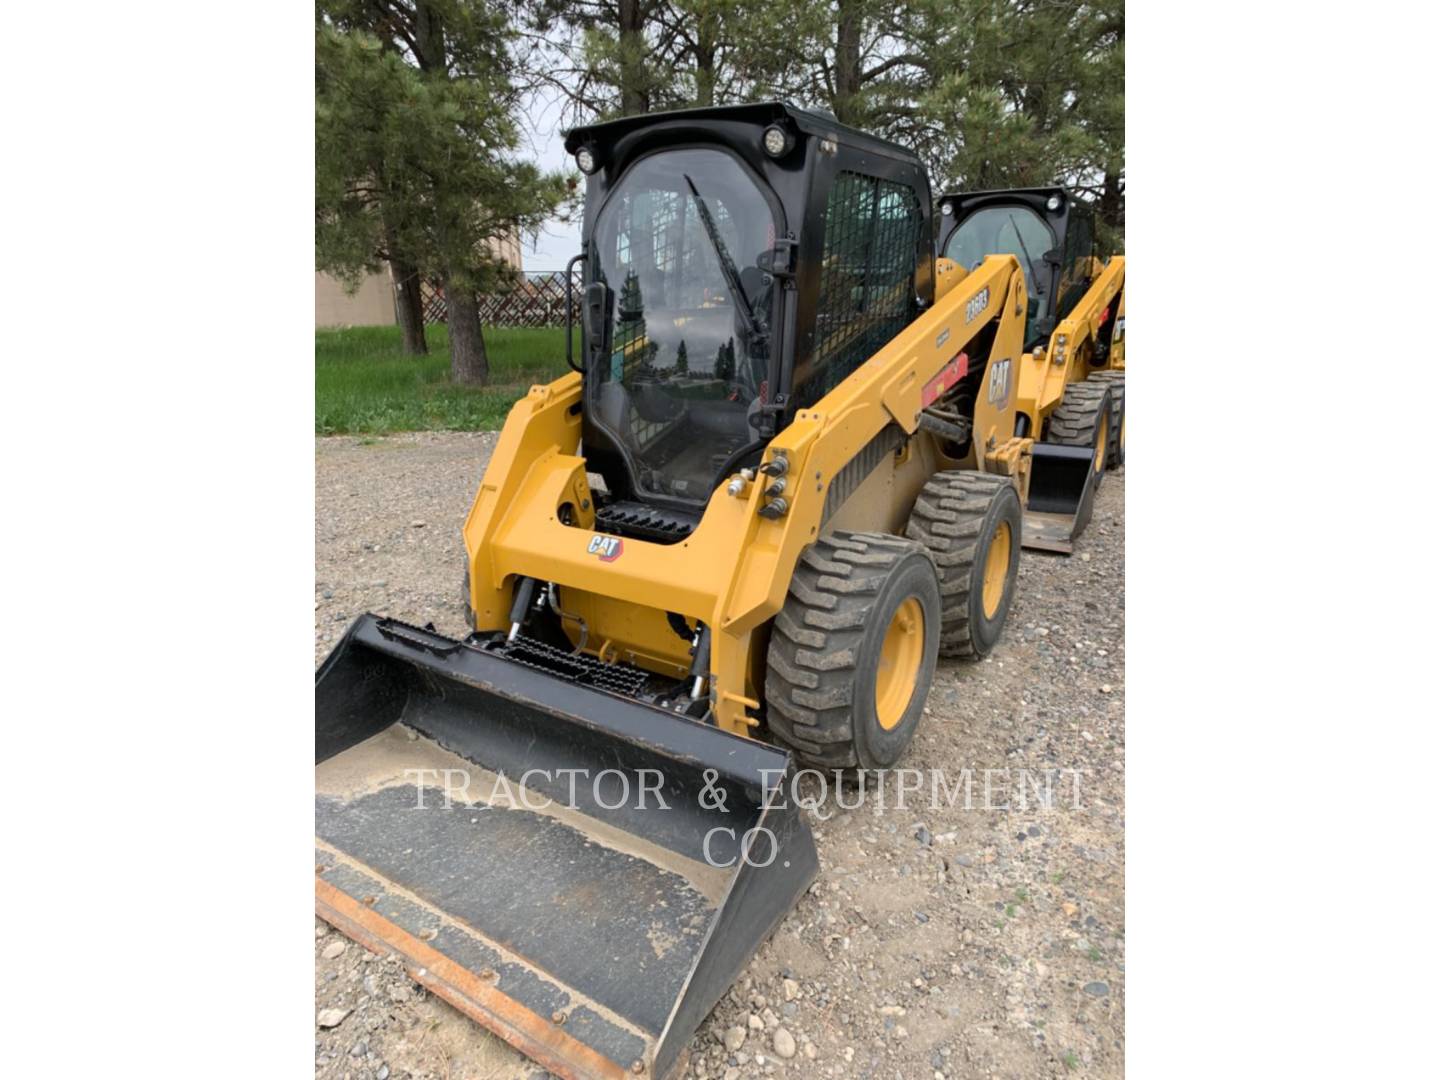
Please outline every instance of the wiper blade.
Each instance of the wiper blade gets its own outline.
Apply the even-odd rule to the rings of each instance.
[[[1039,269],[1030,255],[1026,244],[1013,214],[1009,214],[1008,217],[1031,272],[1031,278],[1034,291],[1038,294],[1043,291],[1040,287],[1040,276]]]
[[[744,293],[734,263],[719,234],[707,205],[690,176],[682,174],[694,197],[702,224],[716,254],[725,283],[735,305],[742,315],[752,338],[762,338],[764,334]]]

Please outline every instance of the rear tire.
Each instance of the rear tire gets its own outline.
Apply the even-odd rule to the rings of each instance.
[[[1125,391],[1124,386],[1125,374],[1124,370],[1108,370],[1091,374],[1086,381],[1102,383],[1111,389],[1112,400],[1110,449],[1107,461],[1107,469],[1117,469],[1124,464],[1125,452],[1124,436],[1125,426]]]
[[[1103,478],[1109,456],[1112,402],[1110,387],[1101,381],[1088,380],[1067,384],[1059,405],[1050,416],[1046,441],[1053,444],[1090,447],[1095,449],[1095,457],[1091,464],[1097,474],[1095,481],[1097,487]]]
[[[925,544],[937,564],[942,601],[940,653],[945,656],[977,659],[989,655],[1001,636],[1015,590],[1022,536],[1022,509],[1015,487],[1006,477],[969,471],[948,471],[935,474],[923,487],[907,524],[906,536]]]
[[[922,714],[936,663],[942,601],[933,559],[921,543],[886,534],[835,532],[816,541],[798,561],[785,604],[775,620],[769,646],[764,691],[770,732],[776,741],[794,751],[803,764],[811,767],[881,769],[896,763],[910,743]]]

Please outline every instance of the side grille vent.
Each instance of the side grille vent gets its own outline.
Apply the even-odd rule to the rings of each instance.
[[[660,508],[637,502],[616,502],[598,508],[596,514],[596,527],[601,531],[663,543],[675,543],[689,536],[698,523],[698,516],[666,508]]]

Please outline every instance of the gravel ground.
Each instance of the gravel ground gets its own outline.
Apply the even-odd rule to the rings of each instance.
[[[747,1077],[1121,1077],[1124,1070],[1124,470],[1107,478],[1078,553],[1069,559],[1026,552],[1005,639],[981,665],[941,660],[922,725],[904,765],[944,771],[952,785],[968,767],[974,782],[972,808],[929,809],[929,797],[880,811],[875,804],[812,821],[820,853],[822,875],[696,1035],[687,1076],[731,1080]],[[495,437],[491,434],[421,433],[377,439],[316,439],[316,660],[323,658],[355,615],[372,610],[458,634],[465,628],[458,590],[464,555],[459,532]],[[317,1077],[531,1080],[547,1074],[409,980],[395,959],[378,959],[316,921]],[[1033,786],[1022,810],[1019,790],[1047,774],[1057,775],[1052,809],[1038,807]],[[984,770],[990,769],[992,793],[985,809]]]

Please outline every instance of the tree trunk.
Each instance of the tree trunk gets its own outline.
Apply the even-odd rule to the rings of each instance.
[[[423,72],[443,71],[445,67],[445,38],[441,15],[423,0],[417,0],[414,13],[414,34],[413,49],[417,64]]]
[[[648,112],[649,96],[645,87],[646,79],[645,68],[647,61],[644,34],[645,15],[642,6],[642,0],[618,0],[618,15],[622,102],[622,115],[629,116]]]
[[[860,0],[839,0],[837,7],[834,80],[834,96],[832,107],[838,121],[855,126],[863,125],[860,96],[861,76],[860,42],[863,17]]]
[[[402,330],[403,342],[404,355],[427,355],[428,349],[425,334],[420,275],[415,268],[392,259],[390,264],[395,286],[395,302],[397,321]]]
[[[480,323],[478,302],[473,292],[467,289],[452,287],[448,279],[445,286],[451,358],[451,380],[458,385],[479,386],[488,383],[488,361]]]
[[[697,25],[695,54],[696,72],[696,106],[708,107],[715,105],[716,61],[719,29],[718,22],[718,9],[708,8],[701,13]]]
[[[1124,226],[1123,198],[1119,173],[1106,170],[1104,178],[1104,185],[1099,204],[1099,212],[1102,221],[1112,229],[1118,231]]]
[[[696,97],[695,106],[700,107],[707,107],[715,105],[715,51],[702,49],[696,52]]]

